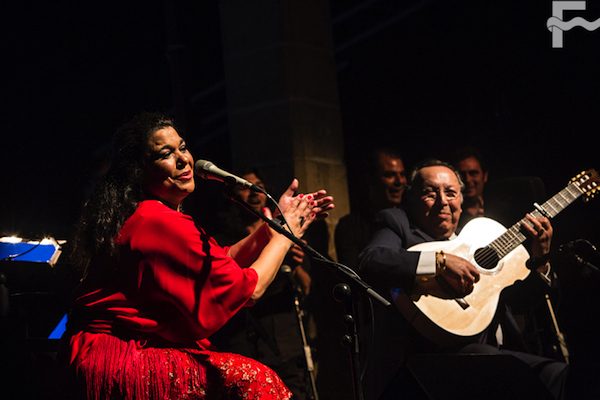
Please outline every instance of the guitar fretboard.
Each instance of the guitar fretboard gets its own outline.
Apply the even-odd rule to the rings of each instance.
[[[543,204],[530,213],[535,217],[545,216],[549,218],[553,218],[574,201],[582,195],[583,191],[575,182],[571,182],[570,184]],[[489,244],[489,247],[495,250],[500,259],[509,253],[526,240],[527,237],[522,233],[521,228],[523,224],[531,225],[527,219],[523,218],[512,226],[505,232]]]

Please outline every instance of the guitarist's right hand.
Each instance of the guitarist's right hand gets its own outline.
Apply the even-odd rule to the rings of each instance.
[[[451,254],[445,254],[446,258],[445,267],[440,272],[440,277],[446,281],[454,290],[458,294],[462,297],[468,295],[473,291],[474,283],[479,282],[480,276],[478,269],[471,263],[462,257]]]
[[[435,279],[420,283],[417,292],[419,294],[431,294],[437,297],[446,298],[462,298],[473,292],[474,283],[479,282],[480,276],[478,269],[471,263],[462,257],[451,254],[445,253],[445,267],[439,269]]]

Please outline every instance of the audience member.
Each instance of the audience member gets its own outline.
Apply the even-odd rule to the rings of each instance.
[[[339,262],[355,269],[358,263],[358,254],[371,238],[375,213],[384,208],[400,206],[407,181],[403,159],[396,150],[386,147],[379,147],[371,151],[366,159],[365,164],[361,170],[366,172],[359,177],[360,187],[363,187],[367,195],[359,198],[358,206],[350,213],[340,218],[336,227],[334,236],[337,258]]]
[[[459,172],[463,180],[465,187],[463,195],[462,215],[457,228],[459,232],[465,224],[473,218],[483,216],[485,209],[484,196],[485,186],[488,180],[488,170],[483,158],[482,154],[477,148],[470,146],[467,146],[456,149],[452,159],[452,163]]]

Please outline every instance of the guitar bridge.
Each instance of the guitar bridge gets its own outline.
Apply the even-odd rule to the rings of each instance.
[[[439,276],[436,276],[436,280],[437,280],[439,285],[448,293],[452,294],[456,294],[456,292],[444,279]],[[470,307],[470,306],[464,298],[460,298],[456,297],[453,299],[458,303],[460,307],[464,310]]]
[[[470,307],[470,306],[464,298],[455,298],[454,300],[458,303],[460,307],[464,310]]]

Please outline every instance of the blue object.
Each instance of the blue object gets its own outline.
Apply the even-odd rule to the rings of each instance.
[[[68,320],[67,314],[64,314],[60,321],[59,322],[53,330],[48,337],[48,339],[61,339],[66,329],[66,325]]]
[[[0,260],[5,261],[18,261],[23,262],[46,263],[53,265],[56,261],[57,255],[60,251],[60,247],[52,243],[46,243],[40,244],[36,242],[26,242],[12,243],[0,242]]]

